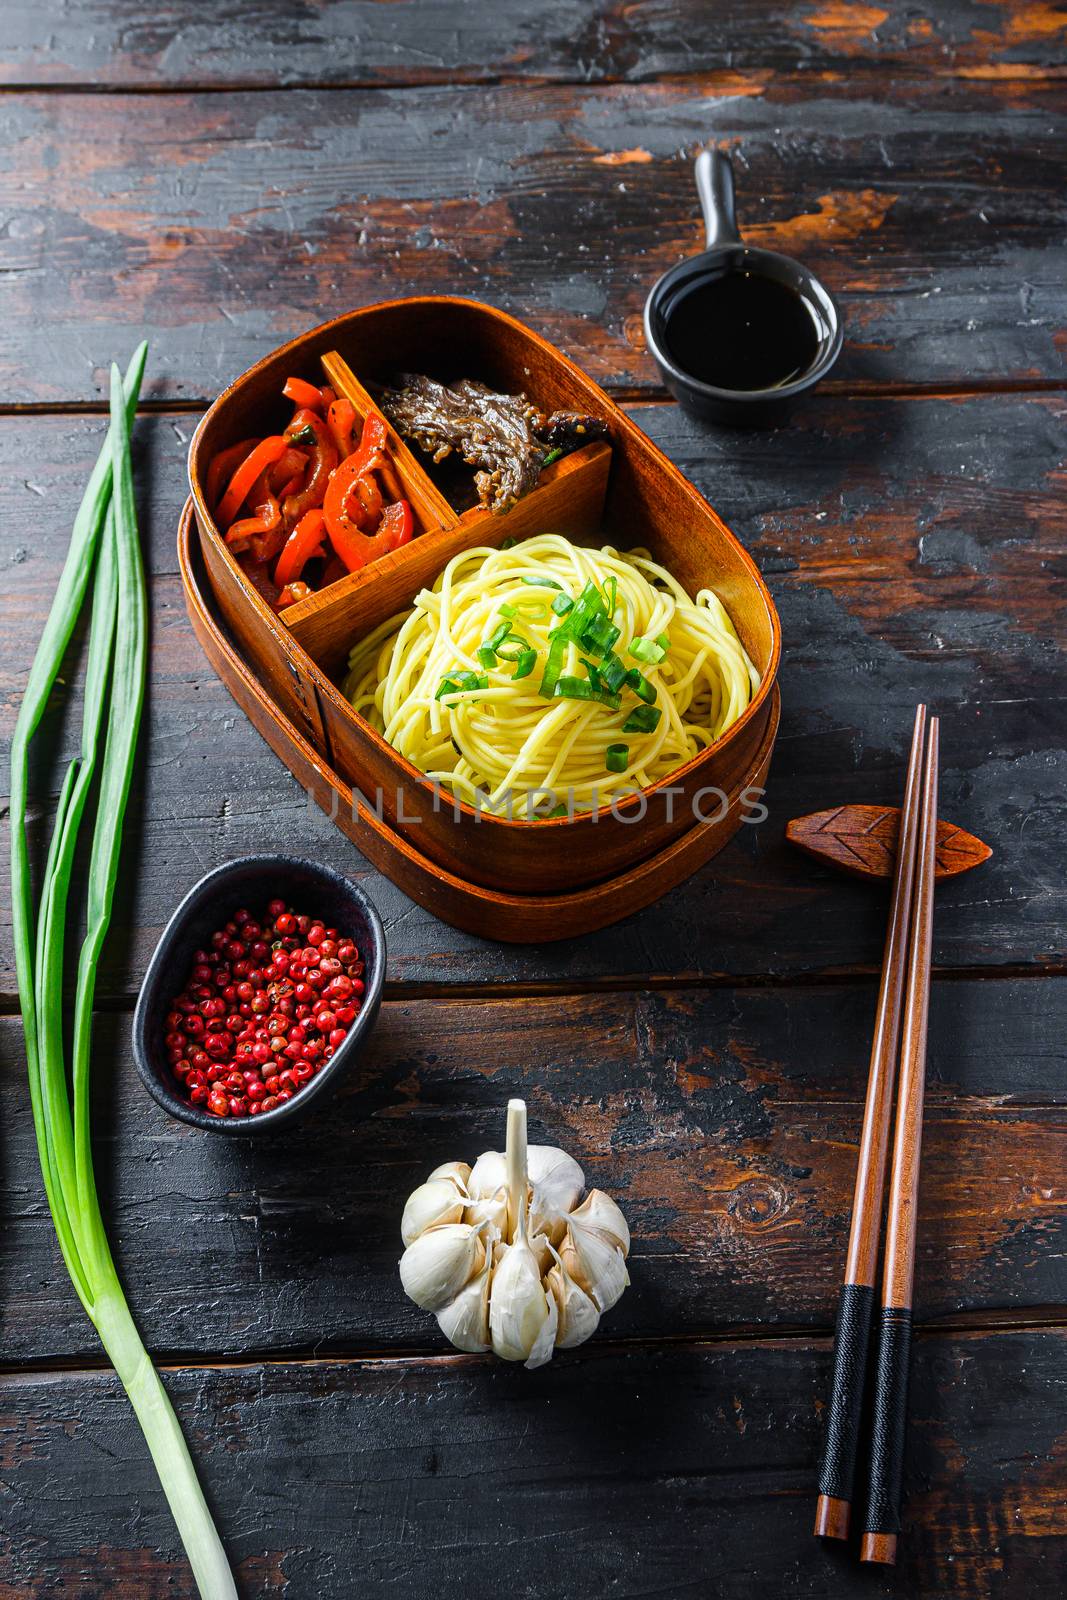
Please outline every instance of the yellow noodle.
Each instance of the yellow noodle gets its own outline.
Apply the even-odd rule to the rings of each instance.
[[[670,573],[641,549],[624,555],[608,545],[596,550],[576,546],[561,535],[539,535],[503,551],[480,547],[453,557],[433,586],[417,595],[412,609],[385,622],[352,649],[344,690],[354,707],[405,757],[453,795],[494,814],[540,814],[560,803],[577,813],[610,803],[612,797],[660,782],[721,736],[745,710],[761,680],[717,595],[705,588],[692,600]],[[575,600],[589,579],[604,593],[611,578],[618,584],[614,620],[622,631],[614,649],[628,666],[635,664],[654,688],[662,717],[651,732],[622,732],[623,723],[641,701],[624,687],[618,712],[594,701],[541,697],[539,690],[552,632],[562,620],[549,609],[557,591],[524,584],[523,577],[551,579]],[[476,654],[500,622],[503,603],[517,608],[510,628],[538,652],[538,661],[530,675],[515,682],[511,661],[486,669]],[[658,665],[632,660],[627,651],[633,638],[651,638],[668,633],[670,650]],[[435,699],[443,678],[464,671],[488,676],[489,687]],[[615,774],[605,768],[605,750],[614,743],[628,746],[627,770]],[[562,672],[585,677],[581,650],[569,644]]]

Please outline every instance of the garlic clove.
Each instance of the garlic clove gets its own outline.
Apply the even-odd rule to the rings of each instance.
[[[492,1348],[489,1321],[489,1299],[492,1270],[492,1255],[487,1251],[482,1266],[453,1300],[437,1313],[437,1320],[442,1332],[454,1347],[469,1353],[482,1353]]]
[[[532,1191],[530,1205],[530,1231],[547,1233],[555,1244],[562,1235],[567,1215],[575,1205],[585,1186],[584,1173],[576,1160],[559,1148],[547,1146],[530,1146],[528,1150],[528,1170]]]
[[[464,1220],[473,1224],[485,1224],[496,1234],[502,1237],[507,1233],[508,1213],[508,1192],[506,1186],[501,1186],[495,1193],[485,1198],[473,1200],[464,1207]]]
[[[614,1306],[629,1283],[623,1250],[610,1236],[583,1223],[576,1211],[571,1216],[560,1250],[560,1258],[568,1273],[589,1296],[602,1313]]]
[[[504,1152],[488,1151],[480,1155],[471,1170],[467,1182],[467,1190],[472,1200],[488,1199],[507,1184],[506,1160]]]
[[[549,1292],[546,1296],[548,1308],[548,1315],[532,1345],[524,1366],[528,1370],[533,1370],[548,1363],[551,1359],[555,1349],[558,1324],[558,1305]]]
[[[442,1164],[431,1173],[428,1182],[443,1179],[453,1182],[462,1194],[467,1195],[467,1187],[471,1172],[471,1168],[467,1163],[459,1161],[451,1161]]]
[[[551,1264],[553,1252],[551,1242],[545,1234],[538,1234],[529,1238],[527,1242],[537,1262],[539,1272],[543,1278]]]
[[[405,1293],[422,1309],[435,1312],[442,1309],[457,1296],[473,1274],[480,1269],[484,1261],[485,1251],[477,1228],[463,1223],[450,1223],[428,1229],[410,1244],[400,1261],[400,1276]]]
[[[624,1255],[629,1254],[630,1242],[630,1232],[623,1213],[613,1199],[600,1189],[592,1189],[581,1204],[567,1218],[568,1223],[577,1222],[581,1225],[595,1228],[620,1247]]]
[[[553,1251],[556,1261],[546,1277],[546,1285],[556,1304],[558,1312],[558,1321],[555,1343],[560,1349],[573,1348],[585,1342],[595,1331],[599,1322],[600,1314],[594,1301],[569,1273],[557,1253]]]
[[[502,1247],[498,1263],[494,1269],[490,1293],[490,1330],[493,1350],[501,1359],[524,1362],[530,1359],[554,1307],[542,1284],[537,1261],[532,1251],[524,1242]]]
[[[464,1199],[452,1181],[442,1178],[432,1178],[412,1192],[405,1205],[401,1227],[402,1238],[405,1245],[410,1245],[423,1232],[440,1224],[460,1222],[463,1218]]]

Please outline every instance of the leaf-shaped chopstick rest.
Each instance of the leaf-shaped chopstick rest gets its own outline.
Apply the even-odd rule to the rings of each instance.
[[[900,822],[900,808],[856,804],[846,805],[791,820],[786,826],[786,839],[815,858],[862,878],[889,879],[893,873]],[[984,842],[944,819],[938,823],[936,849],[936,880],[957,876],[983,863],[993,852]]]

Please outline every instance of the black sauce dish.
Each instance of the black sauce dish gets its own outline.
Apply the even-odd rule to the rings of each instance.
[[[727,154],[711,149],[700,152],[695,165],[695,178],[706,227],[706,250],[677,264],[660,277],[647,298],[644,315],[645,338],[665,385],[686,411],[702,420],[729,426],[776,426],[786,420],[795,401],[825,377],[839,356],[843,340],[842,318],[833,297],[814,275],[791,257],[743,243],[736,221],[732,167]]]
[[[380,915],[363,890],[329,867],[281,854],[244,857],[214,869],[195,885],[173,913],[148,966],[134,1014],[133,1047],[137,1071],[150,1094],[169,1114],[197,1128],[232,1137],[249,1138],[279,1131],[329,1096],[357,1059],[377,1021],[386,967],[386,942]],[[194,952],[208,943],[211,934],[243,906],[255,911],[275,896],[286,900],[299,911],[306,908],[354,939],[364,964],[362,1006],[342,1044],[321,1070],[288,1101],[254,1117],[222,1118],[190,1103],[174,1083],[164,1049],[166,1014],[187,980]]]

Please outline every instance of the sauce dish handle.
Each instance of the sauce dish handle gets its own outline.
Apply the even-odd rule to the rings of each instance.
[[[695,179],[706,228],[706,248],[711,249],[724,245],[739,244],[741,240],[736,221],[733,172],[729,156],[717,149],[703,149],[698,156],[695,165]]]

